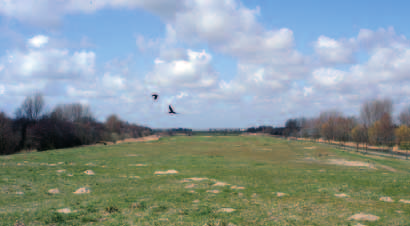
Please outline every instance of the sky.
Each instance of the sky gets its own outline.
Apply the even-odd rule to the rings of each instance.
[[[51,111],[57,104],[78,103],[88,105],[97,119],[103,122],[110,114],[115,114],[125,121],[155,128],[176,128],[183,127],[195,129],[220,128],[243,128],[262,125],[283,126],[287,119],[297,117],[314,117],[326,110],[338,110],[349,116],[359,114],[361,104],[366,100],[389,97],[394,101],[394,117],[404,108],[410,105],[410,31],[406,22],[410,20],[407,10],[410,4],[406,1],[349,0],[345,1],[213,0],[41,0],[34,1],[19,0],[0,0],[0,109],[11,117],[26,97],[38,92],[43,92],[47,111]],[[179,115],[168,116],[169,103]],[[154,91],[159,94],[158,102],[153,102],[151,95]]]

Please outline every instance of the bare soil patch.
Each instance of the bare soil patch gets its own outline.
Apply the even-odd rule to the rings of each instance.
[[[185,188],[192,188],[196,186],[195,184],[188,184],[190,185],[186,185]]]
[[[211,186],[226,186],[230,184],[223,182],[222,182],[217,182]]]
[[[380,217],[370,214],[361,213],[357,213],[359,214],[356,214],[348,218],[348,220],[356,220],[371,221],[375,221],[379,219]]]
[[[304,147],[304,149],[309,149],[307,150],[316,149],[316,147],[314,146],[312,147]]]
[[[60,169],[62,170],[57,170],[58,173],[62,173],[66,171],[65,169]]]
[[[229,212],[227,213],[233,212],[236,210],[232,208],[222,208],[218,211],[223,212]]]
[[[232,187],[231,185],[231,189],[240,189],[241,190],[245,189],[245,187],[233,185]]]
[[[71,213],[71,210],[68,208],[65,208],[57,210],[57,212],[62,213]]]
[[[406,204],[410,204],[410,200],[408,200],[400,199],[399,202],[406,203]]]
[[[349,197],[349,196],[343,193],[339,194],[335,194],[336,197]]]
[[[179,172],[175,170],[168,170],[166,171],[155,171],[154,175],[155,174],[157,175],[170,174],[176,174]]]
[[[382,197],[378,200],[388,202],[393,202],[395,201],[390,198],[392,197]]]
[[[186,178],[182,181],[180,182],[186,182],[197,181],[208,180],[208,178],[199,178],[193,177],[195,178]]]
[[[117,144],[131,142],[141,142],[150,141],[159,140],[160,136],[156,135],[153,135],[144,137],[136,138],[129,138],[122,140],[120,140],[116,142]]]
[[[95,175],[95,173],[91,170],[87,170],[83,172],[86,174],[89,175]]]
[[[75,194],[79,194],[90,193],[90,189],[85,187],[83,187],[78,189],[73,193]]]
[[[286,193],[278,192],[277,191],[277,196],[280,197],[287,195]]]
[[[55,188],[56,189],[51,189],[48,191],[49,192],[47,193],[54,194],[60,193],[59,189]]]
[[[349,161],[341,159],[331,159],[327,161],[329,162],[327,163],[332,164],[340,165],[351,166],[362,166],[371,168],[376,169],[376,167],[374,167],[374,164],[371,164],[359,161]]]
[[[218,190],[209,190],[206,192],[211,193],[216,193],[214,194],[221,192]]]

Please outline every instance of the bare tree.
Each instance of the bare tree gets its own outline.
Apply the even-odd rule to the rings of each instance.
[[[56,106],[53,112],[54,117],[65,120],[71,122],[82,122],[89,119],[93,117],[92,116],[89,106],[78,103],[72,103],[74,104],[70,104],[60,105]]]
[[[357,151],[358,151],[358,147],[360,143],[364,143],[367,142],[367,131],[364,126],[359,124],[360,125],[358,125],[352,129],[352,133],[351,131],[353,141],[355,142],[357,147]]]
[[[26,97],[23,103],[20,108],[17,109],[16,113],[16,117],[19,118],[23,118],[27,119],[31,121],[37,121],[41,115],[42,111],[44,107],[44,101],[43,96],[41,93],[37,93],[33,96],[35,97],[29,97],[31,96]]]
[[[401,113],[400,113],[398,118],[401,125],[407,125],[405,126],[410,127],[410,106],[406,107],[408,108],[403,109]]]
[[[387,99],[377,99],[369,101],[366,101],[362,106],[360,113],[360,117],[365,127],[368,128],[377,121],[381,119],[384,114],[388,114],[392,115],[393,107],[393,103],[391,99],[385,98]]]

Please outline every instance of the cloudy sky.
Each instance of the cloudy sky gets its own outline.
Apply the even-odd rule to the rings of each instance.
[[[316,116],[323,110],[337,109],[348,115],[357,115],[362,102],[371,98],[392,97],[396,114],[410,102],[410,36],[408,6],[406,1],[350,0],[343,1],[215,0],[0,0],[0,109],[11,116],[26,96],[38,91],[44,94],[48,111],[57,104],[78,102],[89,104],[95,116],[102,121],[109,115],[114,113],[124,120],[156,128],[187,127],[195,129],[268,125],[281,126],[289,117]],[[167,105],[171,103],[180,115],[171,116],[167,114]],[[159,102],[154,103],[149,95],[153,92],[160,93]]]

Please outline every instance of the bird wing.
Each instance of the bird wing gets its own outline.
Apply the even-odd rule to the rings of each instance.
[[[173,111],[173,110],[170,104],[169,107],[169,108],[172,113]]]

